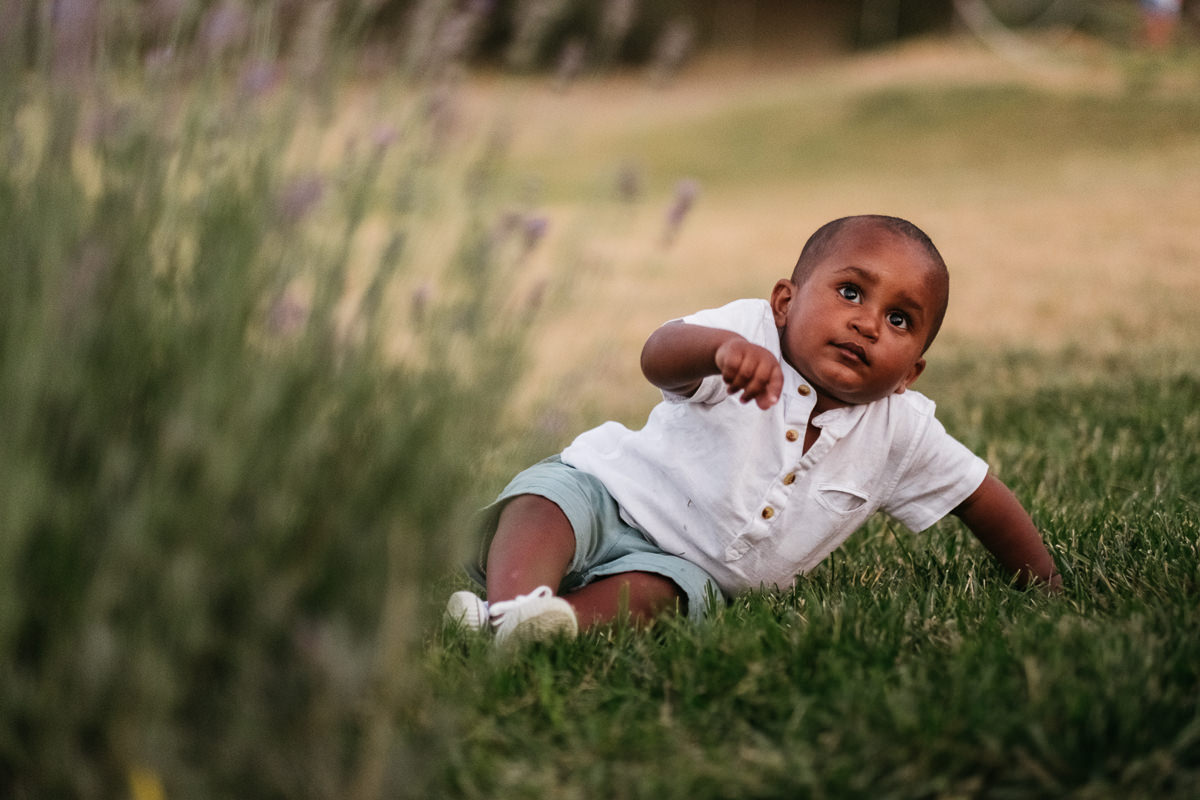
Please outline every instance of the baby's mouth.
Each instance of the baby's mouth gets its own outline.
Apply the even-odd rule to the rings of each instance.
[[[869,360],[864,349],[858,344],[851,342],[842,342],[835,345],[839,350],[847,354],[865,365],[869,365]]]

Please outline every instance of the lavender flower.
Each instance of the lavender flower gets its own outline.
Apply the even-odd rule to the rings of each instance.
[[[239,90],[246,97],[253,98],[267,93],[277,85],[281,76],[281,71],[277,64],[271,61],[259,59],[252,61],[245,66],[239,78]]]
[[[277,201],[276,208],[279,218],[286,224],[295,224],[308,215],[321,199],[324,193],[324,183],[320,177],[311,175],[296,179],[284,187]]]
[[[99,3],[95,0],[54,0],[51,10],[53,69],[56,75],[69,79],[81,78],[91,65],[99,23]]]
[[[690,54],[695,40],[695,27],[693,22],[686,18],[677,18],[667,25],[657,42],[651,68],[651,78],[656,85],[662,85],[669,81],[679,70],[686,59]]]
[[[307,322],[310,310],[307,304],[291,290],[286,290],[277,298],[270,308],[267,321],[268,329],[273,333],[280,336],[290,336],[299,332]]]
[[[529,292],[526,301],[526,310],[532,313],[537,311],[544,302],[548,287],[548,281],[544,278],[536,282]]]
[[[407,60],[412,71],[434,78],[441,76],[448,68],[463,63],[471,56],[486,26],[486,20],[495,6],[494,0],[470,0],[448,15],[444,14],[445,0],[425,0],[415,11],[410,28],[410,42]]]
[[[616,189],[618,197],[626,203],[632,203],[636,201],[641,193],[642,184],[640,171],[634,163],[626,162],[619,168],[616,178]]]
[[[430,92],[425,102],[425,113],[430,125],[434,150],[437,151],[446,145],[458,127],[460,112],[457,90],[462,76],[455,71],[450,71]]]
[[[557,437],[565,435],[570,429],[570,419],[567,413],[557,408],[553,408],[543,411],[536,419],[536,428],[544,434]]]
[[[664,245],[670,245],[677,238],[683,222],[694,203],[699,193],[699,185],[697,181],[689,177],[680,181],[677,185],[672,203],[668,210],[667,214],[663,240]]]
[[[326,59],[327,47],[334,21],[335,10],[333,0],[321,0],[301,5],[303,11],[292,48],[292,62],[296,73],[304,80],[313,80],[320,74]]]
[[[167,74],[175,58],[175,51],[173,46],[168,45],[159,47],[147,53],[144,59],[144,66],[148,75],[155,77],[160,77]]]
[[[399,138],[400,134],[398,129],[395,125],[387,124],[383,124],[376,127],[371,133],[371,142],[377,155],[381,155],[389,149]]]
[[[538,215],[534,215],[525,217],[522,225],[523,241],[523,252],[527,254],[532,251],[543,238],[549,226],[549,221],[546,217]]]
[[[244,9],[234,0],[223,0],[206,14],[202,21],[199,40],[204,53],[211,58],[219,58],[240,47],[245,41],[248,28],[248,22]]]
[[[564,45],[558,61],[555,85],[558,91],[566,91],[582,71],[586,54],[586,46],[580,38],[573,38]]]
[[[504,243],[514,231],[518,229],[522,223],[522,216],[518,211],[509,210],[502,214],[493,229],[489,238],[490,244],[494,247],[498,247]]]
[[[161,38],[166,38],[176,28],[183,16],[191,0],[151,0],[144,5],[142,13],[143,23],[149,32]]]
[[[424,283],[414,291],[411,300],[411,310],[414,321],[420,322],[424,320],[430,302],[432,298],[433,290],[430,284]]]

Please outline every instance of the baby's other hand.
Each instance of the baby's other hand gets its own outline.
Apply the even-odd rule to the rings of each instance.
[[[741,402],[755,401],[761,409],[767,409],[779,400],[783,385],[783,374],[777,358],[768,350],[737,336],[726,341],[716,350],[715,361],[730,394],[742,391]]]

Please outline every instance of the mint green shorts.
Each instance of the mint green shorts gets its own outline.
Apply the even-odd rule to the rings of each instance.
[[[620,517],[618,505],[598,478],[564,464],[556,454],[518,473],[492,504],[483,509],[481,549],[475,562],[467,565],[468,574],[482,586],[486,585],[486,557],[503,505],[516,496],[530,494],[544,497],[557,505],[568,518],[576,537],[575,554],[559,589],[561,595],[580,588],[599,578],[625,572],[647,572],[667,577],[681,589],[687,601],[687,615],[696,622],[704,618],[715,604],[723,602],[719,586],[708,573],[691,562],[663,551]]]

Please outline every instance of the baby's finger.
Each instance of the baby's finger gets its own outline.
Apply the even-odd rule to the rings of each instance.
[[[781,398],[783,383],[783,376],[782,371],[777,364],[773,364],[771,374],[766,387],[762,394],[758,398],[758,404],[760,408],[765,410],[775,404]]]
[[[741,400],[744,402],[757,401],[760,406],[764,408],[763,402],[773,403],[775,401],[770,396],[773,374],[779,368],[771,361],[759,360],[755,367],[753,375],[746,384]]]
[[[755,400],[760,408],[765,410],[778,402],[782,389],[782,372],[776,363],[770,363],[761,371],[756,380],[751,398]]]
[[[748,358],[736,359],[735,363],[727,364],[723,372],[723,377],[727,385],[727,390],[731,394],[744,389],[752,380],[754,373],[753,365]]]

